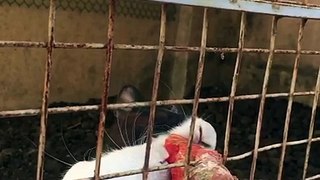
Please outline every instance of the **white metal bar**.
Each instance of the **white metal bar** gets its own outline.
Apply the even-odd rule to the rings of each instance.
[[[281,16],[295,17],[313,19],[320,19],[320,7],[314,5],[296,4],[277,2],[266,1],[260,0],[149,0],[154,1],[168,3],[173,3],[185,5],[196,6],[216,8],[222,9],[242,11],[249,12],[265,14]]]

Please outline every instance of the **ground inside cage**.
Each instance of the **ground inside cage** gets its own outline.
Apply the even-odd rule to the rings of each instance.
[[[0,171],[3,177],[10,179],[35,179],[37,160],[37,148],[39,132],[39,116],[36,117],[9,118],[0,120],[0,145],[1,149],[0,154]],[[96,133],[98,122],[98,112],[79,112],[75,113],[49,115],[47,134],[46,152],[56,158],[71,163],[91,157],[95,157]],[[256,125],[259,107],[259,99],[255,100],[250,100],[236,101],[234,111],[231,133],[229,156],[237,155],[253,150]],[[280,143],[282,140],[283,130],[288,101],[285,99],[275,99],[267,98],[266,103],[262,126],[260,147],[276,143]],[[228,102],[200,104],[198,113],[214,125],[218,135],[218,146],[217,150],[222,154],[228,106]],[[311,108],[294,102],[292,112],[288,141],[307,139],[311,112]],[[306,143],[294,146],[288,146],[285,159],[284,166],[283,179],[301,179],[305,157]],[[259,153],[256,172],[256,179],[274,179],[277,177],[281,148],[271,150]],[[59,179],[69,166],[47,155],[46,154],[44,179]],[[244,179],[249,178],[252,156],[236,161],[230,161],[226,165],[229,170],[240,179]],[[308,177],[320,173],[320,161],[318,160],[320,149],[320,142],[314,142],[311,147],[308,171]],[[212,87],[202,89],[201,97],[210,97],[218,95],[213,92]],[[316,116],[316,121],[314,137],[320,137],[320,123],[319,116]],[[75,103],[55,103],[50,106],[78,105]]]

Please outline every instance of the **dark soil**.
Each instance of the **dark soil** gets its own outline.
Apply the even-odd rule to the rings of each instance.
[[[0,119],[0,170],[2,179],[11,179],[9,180],[21,179],[26,180],[31,179],[35,179],[37,159],[37,148],[39,132],[39,124],[40,116],[35,117],[31,117]],[[46,152],[55,157],[69,163],[74,163],[75,161],[68,152],[64,144],[63,139],[69,149],[77,160],[87,159],[95,155],[95,149],[93,149],[90,156],[89,149],[95,147],[96,141],[95,133],[97,129],[98,119],[98,113],[94,112],[83,112],[79,113],[71,113],[65,114],[49,115],[47,133]],[[250,151],[254,145],[255,132],[259,106],[259,100],[236,101],[235,106],[231,133],[230,152],[230,156],[238,155]],[[261,142],[260,146],[263,146],[281,142],[287,105],[287,99],[268,99],[266,103],[261,134]],[[222,153],[227,112],[228,107],[228,103],[211,103],[199,105],[199,113],[214,125],[218,135],[218,151]],[[308,132],[311,113],[311,108],[298,103],[294,103],[292,113],[289,134],[289,141],[304,139],[308,138]],[[283,179],[301,179],[303,166],[305,155],[306,144],[287,147],[284,170]],[[270,150],[270,151],[259,153],[256,175],[256,179],[276,179],[281,149]],[[68,167],[68,166],[46,155],[45,166],[45,171],[44,175],[46,180],[55,180],[60,179],[62,174]],[[249,177],[251,161],[251,156],[242,160],[227,163],[227,167],[240,179],[245,179]],[[320,173],[320,143],[316,142],[312,145],[308,171],[308,176],[314,175]],[[208,97],[217,96],[216,91],[210,87],[203,89],[201,97]],[[315,136],[320,136],[320,120],[318,116],[316,118]],[[68,105],[65,103],[57,103],[50,105],[55,107]]]

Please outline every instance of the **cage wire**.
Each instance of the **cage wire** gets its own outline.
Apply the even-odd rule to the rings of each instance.
[[[121,16],[141,19],[145,19],[158,20],[160,16],[161,7],[157,4],[146,1],[138,0],[121,0],[116,2],[117,4],[117,15],[121,15]],[[57,10],[72,11],[83,13],[101,13],[105,14],[108,13],[108,9],[109,1],[107,0],[58,0],[56,3]],[[34,8],[39,9],[43,8],[48,9],[50,1],[46,0],[0,0],[0,6],[6,5],[19,7]],[[176,17],[177,10],[175,4],[169,4],[167,9],[167,21],[174,21]]]
[[[56,5],[54,0],[49,1],[9,0],[0,0],[1,5],[7,4],[11,6],[15,5],[20,6],[40,8],[50,8],[49,23],[49,43],[24,42],[12,41],[8,42],[4,41],[0,41],[1,46],[9,47],[15,45],[18,47],[47,47],[48,53],[45,76],[45,87],[41,111],[36,109],[30,110],[4,111],[0,112],[0,117],[5,117],[36,114],[41,113],[41,123],[37,172],[37,179],[43,179],[44,157],[44,151],[46,139],[46,124],[48,113],[58,113],[75,111],[97,110],[99,106],[94,106],[54,108],[48,108],[49,89],[52,61],[52,50],[55,48],[105,48],[109,55],[106,59],[106,63],[104,79],[105,90],[103,95],[101,113],[105,113],[100,118],[97,153],[96,169],[100,169],[100,165],[102,149],[102,143],[105,118],[104,119],[107,103],[107,98],[113,49],[137,49],[141,50],[152,49],[158,49],[158,54],[157,63],[153,85],[152,102],[146,102],[108,105],[108,108],[113,108],[147,106],[151,106],[150,116],[154,116],[157,105],[194,103],[194,107],[192,115],[195,119],[198,103],[229,101],[228,122],[228,127],[226,132],[224,160],[237,160],[253,154],[253,159],[250,176],[250,179],[254,179],[255,175],[258,152],[263,151],[263,148],[259,148],[259,142],[264,103],[265,99],[271,97],[289,97],[291,100],[288,105],[291,106],[293,96],[305,96],[310,95],[314,96],[309,134],[308,138],[302,142],[288,142],[287,135],[288,127],[285,128],[282,143],[273,145],[270,149],[276,147],[282,147],[282,157],[279,163],[279,170],[278,179],[281,179],[283,166],[283,158],[285,155],[285,146],[297,144],[307,143],[308,148],[306,151],[303,179],[314,179],[319,178],[320,174],[310,178],[306,178],[306,171],[308,167],[308,161],[311,142],[315,141],[319,141],[319,138],[312,138],[313,125],[320,91],[320,68],[318,72],[317,82],[315,90],[310,92],[294,92],[294,84],[296,79],[297,68],[294,69],[295,76],[292,80],[290,93],[283,93],[267,94],[267,88],[269,75],[274,53],[296,54],[296,64],[302,54],[314,54],[319,55],[320,51],[306,51],[301,50],[301,41],[306,20],[301,20],[301,24],[299,28],[299,40],[297,44],[297,50],[275,50],[275,42],[278,17],[274,15],[269,49],[256,49],[244,48],[244,40],[246,12],[242,12],[239,42],[238,48],[223,48],[207,47],[206,41],[208,26],[207,11],[207,7],[204,8],[202,34],[201,43],[201,47],[189,47],[165,46],[165,26],[166,18],[170,21],[170,14],[176,12],[174,6],[169,4],[160,6],[148,4],[144,1],[134,0],[118,1],[110,0],[111,4],[107,1],[98,0],[86,1],[82,0],[58,1]],[[196,51],[200,52],[195,94],[195,100],[173,100],[157,101],[157,94],[159,82],[160,71],[164,50],[173,50]],[[54,42],[54,18],[56,14],[56,7],[59,9],[84,12],[109,13],[109,17],[108,46],[101,44],[97,46],[87,45],[79,46],[75,43],[71,44]],[[255,144],[253,151],[234,157],[228,157],[228,146],[234,101],[242,99],[257,99],[261,98]],[[233,76],[232,93],[227,97],[223,97],[199,99],[205,52],[237,52],[237,65]],[[117,14],[133,17],[144,18],[161,19],[161,28],[159,40],[159,47],[149,46],[113,45],[113,32],[115,7],[118,8]],[[262,94],[235,96],[237,81],[237,76],[240,69],[240,62],[244,52],[269,53]],[[143,172],[144,176],[149,170],[148,158],[145,158],[145,164],[143,170],[138,172]],[[291,109],[287,108],[286,125],[289,124]],[[150,153],[150,144],[148,143],[146,154]],[[147,126],[150,130],[154,119],[150,118],[152,122]],[[114,177],[119,175],[110,175],[107,177]],[[99,171],[94,173],[98,177]],[[151,137],[151,129],[148,136]],[[115,2],[119,2],[116,7]],[[107,9],[109,5],[110,13]]]

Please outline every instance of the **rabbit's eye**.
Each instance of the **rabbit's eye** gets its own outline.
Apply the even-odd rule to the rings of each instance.
[[[199,134],[199,144],[203,143],[202,142],[202,129],[200,125]]]
[[[208,148],[212,147],[210,145],[206,143],[201,141],[200,144],[201,145],[207,148]]]
[[[153,138],[157,138],[159,136],[157,134],[153,134],[152,137]]]
[[[199,131],[200,131],[199,140],[201,144],[202,141],[202,130],[201,125]]]
[[[197,143],[207,148],[210,148],[210,145],[202,141],[202,134],[203,136],[202,132],[202,128],[200,127],[199,131],[200,131],[199,139],[199,143]]]

